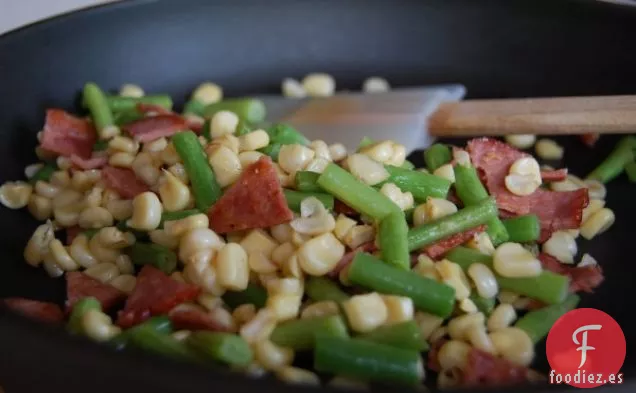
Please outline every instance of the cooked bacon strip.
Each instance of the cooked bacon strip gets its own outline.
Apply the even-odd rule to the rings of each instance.
[[[72,164],[76,167],[80,169],[85,170],[97,169],[102,167],[108,164],[108,156],[93,156],[87,159],[74,154],[70,158]]]
[[[567,168],[561,168],[563,169],[553,170],[542,170],[541,173],[541,177],[543,182],[547,182],[562,181],[566,179],[568,174],[568,172]]]
[[[126,298],[126,294],[114,287],[106,283],[103,283],[81,272],[70,272],[66,274],[67,293],[66,309],[69,313],[75,303],[85,297],[94,297],[100,302],[104,311],[108,311]]]
[[[73,155],[86,159],[90,158],[93,146],[97,138],[96,132],[92,126],[87,120],[73,116],[62,110],[58,109],[49,109],[46,113],[46,118],[40,145],[45,150],[64,156],[69,157]]]
[[[178,306],[168,313],[168,315],[175,329],[182,330],[180,329],[191,330],[205,330],[221,332],[228,332],[232,330],[215,320],[213,316],[201,310],[189,309],[182,309]]]
[[[521,384],[526,383],[532,379],[533,371],[526,367],[516,365],[502,358],[497,357],[484,351],[472,347],[469,353],[466,367],[461,372],[461,386],[466,387],[497,387]]]
[[[581,291],[591,293],[604,281],[604,278],[601,267],[597,265],[581,267],[570,266],[563,264],[549,254],[541,253],[538,257],[545,269],[555,273],[564,275],[570,277],[570,292],[574,293]]]
[[[3,302],[6,308],[27,318],[46,323],[62,323],[64,319],[64,315],[61,309],[57,304],[23,298],[17,297],[13,297],[11,298],[5,298]]]
[[[128,199],[134,198],[137,195],[144,192],[149,191],[149,187],[141,180],[136,175],[132,170],[124,168],[117,168],[110,166],[105,166],[102,170],[102,177],[107,187],[114,190],[122,197]]]
[[[171,114],[162,114],[141,119],[125,125],[122,128],[131,135],[138,141],[144,143],[153,141],[162,137],[166,137],[171,136],[180,131],[188,130],[188,123],[184,118],[178,115],[170,113]]]
[[[593,147],[599,139],[600,138],[600,134],[594,133],[586,133],[588,134],[584,134],[580,135],[580,137],[584,144],[585,144],[590,147]]]
[[[424,248],[424,252],[432,259],[436,259],[442,256],[454,248],[467,242],[473,238],[475,234],[482,233],[486,228],[485,224],[471,229],[451,236],[441,240]]]
[[[370,241],[361,245],[345,254],[336,265],[328,274],[331,277],[337,277],[340,272],[345,268],[350,265],[354,258],[357,253],[364,252],[371,253],[377,250],[374,241]]]

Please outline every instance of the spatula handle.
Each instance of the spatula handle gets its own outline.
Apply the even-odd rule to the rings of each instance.
[[[626,95],[620,96],[576,97],[523,99],[469,100],[453,103],[443,103],[429,119],[429,133],[436,136],[477,136],[488,135],[495,136],[513,134],[543,134],[558,135],[592,133],[636,133],[636,96]]]

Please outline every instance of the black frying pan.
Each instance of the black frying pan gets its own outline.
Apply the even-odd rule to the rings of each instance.
[[[70,14],[0,36],[0,130],[4,142],[0,146],[0,181],[22,178],[25,165],[34,162],[35,134],[42,125],[45,107],[73,108],[77,90],[90,79],[111,90],[126,82],[138,83],[148,91],[167,92],[182,99],[203,79],[221,83],[229,95],[276,92],[281,79],[288,76],[299,77],[314,70],[334,74],[341,89],[358,89],[363,79],[374,74],[385,77],[397,86],[457,82],[467,85],[470,98],[611,94],[633,94],[636,90],[636,9],[591,1],[557,0],[333,1],[248,1],[168,0],[125,2]],[[271,380],[254,382],[235,375],[206,371],[143,354],[121,354],[4,313],[0,318],[0,382],[8,393],[37,391],[92,392],[133,391],[163,392],[228,391],[301,391]],[[619,218],[610,232],[581,248],[595,256],[605,268],[606,280],[596,294],[584,297],[583,306],[602,309],[618,320],[627,338],[628,355],[623,370],[627,383],[610,389],[614,392],[634,392],[636,383],[629,380],[636,370],[633,348],[636,337],[634,284],[636,245],[633,234],[635,188],[622,178],[609,185],[607,203]],[[23,248],[36,223],[25,212],[2,209],[0,222],[2,266],[0,277],[0,295],[62,300],[63,279],[53,280],[22,262]],[[608,153],[616,139],[607,137],[593,151],[573,139],[567,139],[565,164],[576,174],[585,174]],[[542,386],[528,390],[534,392],[567,388]],[[540,343],[539,366],[547,371]]]

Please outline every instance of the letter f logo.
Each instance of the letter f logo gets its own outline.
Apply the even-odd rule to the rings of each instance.
[[[575,344],[580,345],[576,350],[581,352],[581,361],[579,367],[579,369],[585,364],[587,351],[591,350],[595,350],[596,348],[587,345],[588,331],[593,330],[601,330],[602,326],[599,324],[595,325],[586,325],[582,326],[575,330],[572,336],[572,339]],[[582,339],[580,343],[577,337],[578,333],[582,333]]]

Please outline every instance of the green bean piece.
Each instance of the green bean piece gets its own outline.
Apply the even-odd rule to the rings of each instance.
[[[201,130],[201,134],[208,142],[212,140],[211,133],[211,120],[209,119],[205,119]]]
[[[527,313],[515,323],[515,327],[522,329],[527,333],[535,344],[545,337],[556,321],[564,314],[576,308],[580,300],[579,296],[575,294],[569,294],[565,300],[561,303],[547,306],[540,309],[531,311]]]
[[[427,169],[431,172],[448,163],[452,161],[452,156],[451,149],[447,146],[443,144],[434,144],[428,148],[424,152],[424,159]]]
[[[114,113],[114,121],[117,126],[122,126],[136,121],[144,118],[144,114],[140,112],[136,109],[133,109]]]
[[[193,209],[188,210],[179,211],[171,212],[163,212],[159,228],[163,228],[164,223],[167,221],[171,221],[183,219],[196,214],[201,214],[200,210]]]
[[[39,181],[44,181],[48,182],[54,172],[58,170],[57,165],[49,163],[45,163],[41,168],[37,170],[33,176],[29,180],[29,184],[35,185]]]
[[[359,152],[365,148],[372,145],[377,142],[372,139],[368,137],[363,137],[358,146],[357,151],[358,152]]]
[[[94,297],[84,297],[75,303],[72,308],[67,327],[70,332],[74,334],[83,334],[83,328],[82,321],[83,317],[88,311],[93,310],[102,311],[101,303]]]
[[[272,160],[277,161],[278,161],[278,158],[280,150],[283,145],[281,143],[271,142],[270,140],[270,144],[265,147],[258,149],[258,151],[272,158]]]
[[[484,298],[476,294],[471,294],[470,298],[476,306],[479,311],[483,313],[487,316],[491,313],[494,308],[495,304],[495,298]]]
[[[502,277],[495,274],[500,288],[506,290],[510,291],[538,300],[548,304],[557,304],[563,301],[567,295],[569,287],[569,281],[568,277],[545,270],[538,276],[534,277],[512,278]],[[477,251],[464,247],[460,246],[455,248],[446,254],[445,258],[461,266],[466,272],[472,263],[481,263],[487,266],[494,271],[492,258]]]
[[[307,171],[297,171],[295,177],[295,186],[298,191],[307,192],[323,192],[322,188],[316,183],[320,175],[321,174],[313,172]]]
[[[636,183],[636,161],[633,161],[625,165],[625,170],[627,175],[630,182],[635,183]]]
[[[131,330],[129,337],[129,343],[134,346],[146,351],[156,353],[172,359],[186,361],[200,362],[200,357],[194,352],[184,343],[177,340],[170,335],[159,332],[156,330],[146,326]]]
[[[379,228],[379,243],[382,256],[382,260],[389,264],[405,270],[410,270],[410,258],[407,235],[409,228],[404,213],[400,211],[396,211],[387,215],[380,221]]]
[[[263,287],[253,284],[249,284],[245,290],[241,291],[226,291],[222,298],[225,303],[232,309],[244,304],[253,304],[257,309],[265,306],[267,299],[267,292]]]
[[[309,145],[310,141],[301,133],[291,126],[284,124],[276,124],[266,129],[270,139],[270,145],[258,150],[261,152],[271,157],[275,161],[277,161],[280,150],[282,146],[292,144]]]
[[[93,146],[93,151],[104,151],[108,148],[109,142],[110,141],[104,140],[98,140]]]
[[[147,320],[142,323],[127,330],[116,336],[109,341],[109,344],[116,349],[121,349],[127,346],[131,340],[131,336],[135,334],[134,332],[138,330],[151,329],[163,334],[168,334],[172,333],[173,327],[170,319],[166,316],[156,316]]]
[[[190,131],[176,133],[172,138],[175,149],[182,160],[193,190],[197,209],[201,211],[206,212],[221,196],[221,189],[216,180],[214,173],[207,160],[205,154],[196,134]]]
[[[385,263],[367,253],[356,253],[348,272],[348,278],[353,283],[378,292],[409,297],[417,308],[442,317],[447,317],[452,313],[455,302],[455,290],[447,285],[419,275],[409,270],[404,270]]]
[[[184,106],[183,113],[186,114],[192,114],[203,117],[204,113],[206,106],[207,105],[200,101],[195,99],[191,99],[191,100],[187,102]]]
[[[235,133],[236,137],[241,136],[251,133],[253,130],[248,123],[244,120],[239,119],[239,122],[236,128]]]
[[[138,104],[156,105],[162,107],[167,110],[172,110],[173,105],[172,98],[168,95],[148,95],[140,97],[129,97],[114,95],[110,95],[105,98],[112,112],[120,112],[136,110]]]
[[[112,111],[108,104],[107,99],[103,92],[97,84],[90,82],[85,84],[83,91],[83,100],[87,108],[90,112],[93,122],[98,133],[104,139],[109,136],[109,132],[115,125]]]
[[[412,224],[413,222],[413,216],[415,208],[411,208],[404,211],[405,218],[407,221],[407,223]]]
[[[393,211],[400,210],[395,203],[372,187],[361,182],[348,172],[334,163],[330,163],[323,172],[318,179],[318,185],[358,212],[369,216],[375,219],[380,220]]]
[[[217,112],[225,110],[233,112],[241,119],[251,124],[256,124],[261,122],[265,119],[266,111],[264,103],[260,100],[252,98],[236,98],[232,99],[226,99],[209,105],[204,109],[204,117],[211,117]]]
[[[535,241],[539,239],[541,229],[539,220],[537,216],[532,214],[506,219],[502,221],[509,235],[509,242],[526,243]]]
[[[284,322],[276,326],[269,339],[277,345],[291,348],[295,350],[308,350],[314,348],[317,335],[325,335],[343,338],[348,338],[347,325],[342,317],[338,315],[331,315],[331,316],[292,320]]]
[[[145,243],[137,242],[128,249],[128,254],[130,257],[133,264],[138,266],[151,265],[168,275],[175,271],[177,264],[177,256],[175,252],[162,245],[151,243]]]
[[[454,166],[455,179],[455,189],[458,196],[465,206],[470,206],[478,204],[479,202],[488,197],[488,193],[480,180],[475,168],[461,165]],[[509,240],[509,236],[505,227],[499,218],[495,217],[490,220],[486,223],[487,227],[487,232],[493,244],[496,246]]]
[[[428,197],[442,198],[446,197],[451,186],[451,182],[440,177],[425,173],[393,166],[389,165],[385,165],[385,169],[389,172],[390,176],[384,183],[393,183],[404,192],[411,192],[415,200],[419,202],[425,202]]]
[[[340,303],[349,299],[349,295],[342,291],[338,285],[333,281],[323,277],[310,277],[305,284],[305,291],[308,297],[315,302],[324,301],[333,301]]]
[[[148,236],[147,232],[143,232],[132,228],[127,225],[127,220],[124,220],[120,221],[115,225],[117,229],[118,229],[123,232],[129,232],[133,234],[136,238],[138,240],[142,239],[146,239]]]
[[[213,361],[219,362],[233,366],[246,366],[250,364],[253,358],[253,354],[249,345],[242,337],[235,334],[219,332],[195,331],[190,334],[186,340],[186,344],[189,348],[198,353],[204,358],[208,358]]]
[[[287,202],[288,207],[292,210],[296,212],[300,212],[300,207],[303,200],[310,197],[314,197],[318,199],[324,206],[328,210],[333,210],[334,206],[334,198],[329,194],[317,192],[303,192],[292,190],[287,189],[283,189],[284,194]]]
[[[85,229],[87,230],[83,230],[81,233],[85,235],[89,240],[101,230],[99,229]]]
[[[419,352],[427,351],[429,348],[427,341],[421,335],[421,330],[414,320],[404,322],[386,326],[382,326],[368,333],[360,335],[356,339],[364,340],[399,348],[415,350]]]
[[[607,158],[588,175],[586,179],[597,180],[603,183],[607,183],[622,173],[626,165],[635,160],[634,151],[636,148],[636,136],[624,136],[618,143],[614,149]]]
[[[424,371],[422,361],[418,351],[404,349],[362,340],[352,340],[335,337],[319,336],[316,340],[316,345],[314,353],[314,367],[317,371],[349,376],[365,380],[412,385],[418,384],[424,376]]]
[[[466,207],[453,214],[411,229],[408,234],[409,250],[412,251],[424,247],[444,238],[470,229],[486,223],[493,218],[497,218],[498,210],[494,198],[487,198],[478,204]]]
[[[407,160],[405,160],[402,165],[399,166],[400,168],[408,170],[415,170],[415,165],[411,162]]]

